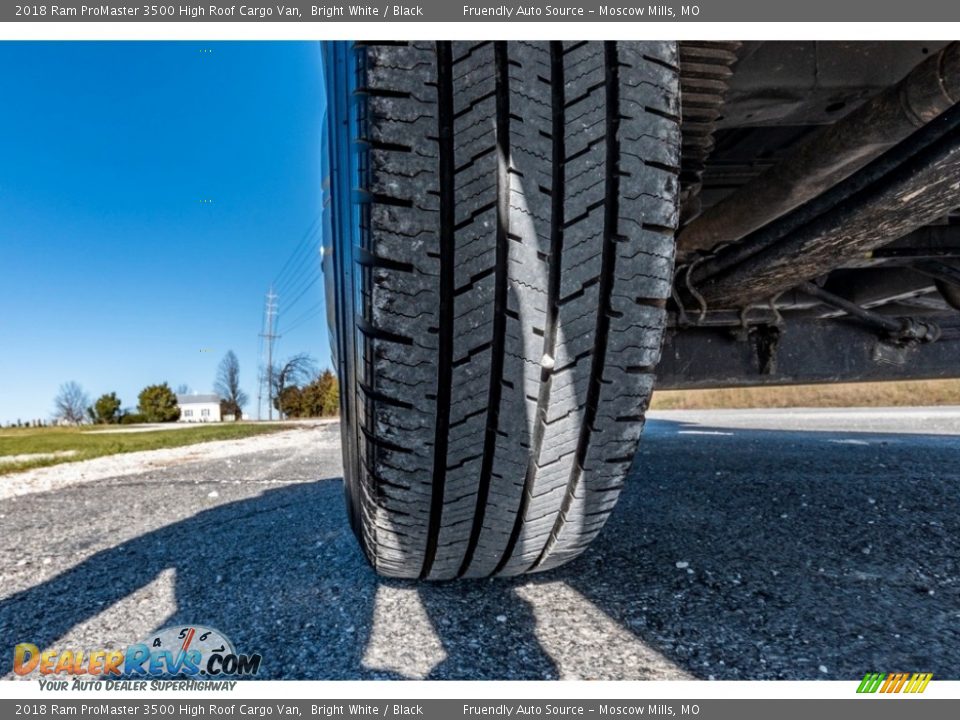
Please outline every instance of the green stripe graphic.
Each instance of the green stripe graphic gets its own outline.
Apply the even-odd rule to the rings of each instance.
[[[887,675],[880,673],[871,673],[867,672],[856,691],[858,693],[876,693],[886,676]]]

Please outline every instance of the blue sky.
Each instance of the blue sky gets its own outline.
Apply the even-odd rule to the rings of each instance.
[[[324,104],[318,43],[75,42],[47,43],[1,42],[0,51],[0,422],[50,417],[59,384],[77,380],[93,399],[103,392],[117,391],[125,406],[135,407],[139,390],[151,383],[185,384],[200,392],[211,392],[218,362],[232,348],[240,359],[242,384],[252,400],[245,410],[255,413],[259,341],[265,293],[292,253],[301,248],[280,282],[280,329],[291,328],[276,344],[280,357],[307,351],[324,367],[330,364],[320,281],[309,284],[319,273],[318,255],[301,242],[320,209],[320,131]]]

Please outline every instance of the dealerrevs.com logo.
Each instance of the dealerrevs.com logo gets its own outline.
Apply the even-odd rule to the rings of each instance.
[[[177,677],[200,678],[251,677],[259,671],[262,658],[259,654],[237,654],[231,641],[222,633],[214,629],[201,626],[167,627],[141,642],[132,644],[123,649],[51,649],[43,651],[35,644],[21,643],[15,646],[13,668],[16,675],[27,676],[35,673],[41,676],[82,676],[108,678],[146,678]]]

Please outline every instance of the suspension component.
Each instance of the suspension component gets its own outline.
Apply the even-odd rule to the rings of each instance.
[[[693,285],[711,308],[734,308],[761,302],[804,281],[811,280],[939,218],[956,207],[960,173],[960,107],[959,103],[866,167],[793,212],[739,242],[717,250],[715,254],[697,261],[690,273]]]
[[[811,282],[806,282],[798,288],[804,292],[860,321],[881,331],[897,342],[934,342],[940,337],[940,328],[934,323],[913,318],[892,318],[861,307],[858,305],[830,292]]]
[[[682,130],[681,199],[681,223],[687,222],[698,215],[700,211],[699,197],[706,161],[714,148],[714,135],[716,123],[720,118],[729,82],[741,43],[732,41],[722,42],[685,41],[680,43],[680,67]]]
[[[677,250],[680,255],[709,250],[721,243],[734,242],[794,209],[850,176],[915,131],[960,101],[960,43],[953,42],[921,63],[898,83],[862,105],[832,125],[825,127],[802,142],[775,165],[705,212],[680,232]]]

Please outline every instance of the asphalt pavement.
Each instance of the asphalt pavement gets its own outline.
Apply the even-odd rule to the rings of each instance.
[[[47,648],[123,646],[167,625],[201,624],[220,629],[241,652],[261,652],[263,677],[318,679],[393,678],[529,679],[852,679],[873,672],[932,672],[937,679],[960,678],[960,408],[942,409],[671,412],[652,413],[630,480],[611,521],[588,553],[566,567],[526,578],[431,584],[379,580],[367,567],[348,527],[343,505],[338,426],[331,425],[295,430],[299,441],[217,459],[190,459],[132,474],[95,479],[0,499],[0,648],[28,641]]]

